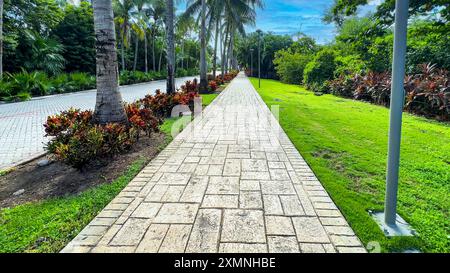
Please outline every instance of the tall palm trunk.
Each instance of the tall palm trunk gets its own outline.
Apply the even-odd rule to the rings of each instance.
[[[2,78],[3,74],[3,7],[4,1],[2,0],[0,0],[0,79]]]
[[[96,123],[104,124],[112,122],[127,123],[127,118],[119,90],[118,77],[118,68],[116,48],[116,38],[112,5],[112,0],[93,0],[94,20],[94,25],[96,41],[96,68],[97,90],[96,102],[94,115]]]
[[[231,67],[234,71],[235,70],[237,69],[237,64],[236,59],[234,53],[235,34],[235,32],[232,32],[231,35],[230,49],[231,57],[230,56]]]
[[[219,16],[216,20],[215,40],[214,50],[213,63],[213,75],[214,79],[216,78],[217,64],[217,56],[218,44],[219,26],[220,22],[220,18]]]
[[[166,0],[166,9],[167,7],[166,18],[167,52],[167,85],[166,90],[167,94],[171,94],[175,92],[175,58],[174,35],[174,0]]]
[[[181,46],[181,52],[182,50],[181,57],[181,69],[184,69],[184,38],[181,43],[182,43]]]
[[[164,53],[163,48],[161,48],[159,59],[158,68],[158,72],[162,71],[161,70],[162,62],[163,51]]]
[[[208,91],[207,73],[206,54],[206,0],[202,0],[201,2],[202,6],[201,15],[201,33],[200,38],[201,42],[200,57],[200,79],[199,92],[202,93],[207,93]]]
[[[137,70],[136,69],[137,63],[138,54],[139,44],[139,37],[136,36],[135,45],[135,53],[133,65],[133,71]]]
[[[155,32],[153,28],[152,30],[152,65],[153,71],[156,71],[156,64],[155,47]]]
[[[124,41],[125,39],[123,34],[120,36],[122,36],[121,43],[121,57],[122,67],[122,71],[125,71],[126,70],[125,57],[125,41]]]
[[[145,52],[144,50],[145,60],[145,72],[148,73],[148,48],[147,33],[145,33],[144,38],[144,44]]]
[[[227,25],[225,33],[225,39],[223,45],[223,49],[221,61],[221,68],[222,80],[224,79],[224,75],[226,72],[227,67],[226,60],[226,55],[228,39],[228,33],[229,29],[228,25]]]

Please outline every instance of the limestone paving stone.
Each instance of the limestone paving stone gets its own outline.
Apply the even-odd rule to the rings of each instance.
[[[269,252],[272,253],[298,253],[299,251],[299,246],[295,236],[268,236],[268,244]]]
[[[262,201],[261,192],[257,191],[245,191],[240,193],[239,198],[239,206],[240,208],[249,209],[261,209],[263,206]]]
[[[292,222],[290,218],[291,217],[279,216],[265,216],[265,221],[267,233],[267,235],[295,235],[295,234]]]
[[[282,207],[281,202],[278,195],[263,195],[263,199],[264,211],[266,215],[283,215],[283,211]]]
[[[203,208],[238,208],[239,200],[239,196],[237,195],[205,195],[201,206]]]
[[[238,243],[220,243],[219,253],[266,253],[268,252],[266,244],[256,243],[258,244]]]
[[[262,211],[256,210],[227,209],[224,211],[223,228],[222,226],[221,242],[234,242],[257,243],[265,243],[266,241],[264,225],[264,219]]]
[[[297,235],[298,242],[309,243],[326,243],[330,242],[327,234],[317,217],[293,217],[292,219],[295,231]]]
[[[185,223],[188,224],[192,224],[193,222],[199,206],[198,204],[180,203],[164,203],[156,216],[153,221],[155,223],[176,223],[181,224]]]
[[[220,228],[221,221],[222,215],[222,211],[218,209],[200,209],[197,216],[193,226],[189,240],[187,245],[186,252],[205,253],[213,253],[218,251],[218,244]]]
[[[141,253],[154,253],[158,252],[159,249],[164,238],[167,233],[169,226],[168,224],[151,224],[148,229],[143,238],[140,242],[136,250],[136,252]]]

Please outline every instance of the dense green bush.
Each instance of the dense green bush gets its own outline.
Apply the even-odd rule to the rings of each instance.
[[[300,84],[303,80],[303,73],[305,68],[311,57],[307,55],[302,54],[299,52],[294,52],[290,50],[281,50],[276,53],[274,61],[276,71],[282,82],[293,84]]]
[[[304,83],[311,89],[322,92],[322,88],[324,83],[329,80],[333,79],[335,68],[336,70],[335,52],[330,49],[323,49],[314,56],[313,60],[309,62],[306,66],[304,70],[303,79]]]
[[[48,77],[46,73],[38,71],[32,72],[28,72],[24,69],[20,73],[6,73],[0,83],[0,100],[11,101],[19,101],[26,100],[34,96],[40,96],[52,94],[58,94],[93,89],[96,87],[96,80],[95,76],[84,72],[77,72],[65,74],[59,74],[53,77]],[[120,84],[125,85],[165,79],[165,72],[150,71],[147,73],[139,71],[124,71],[120,73]],[[186,76],[191,76],[198,72],[196,69],[185,70]]]
[[[32,72],[30,73],[25,70],[21,70],[23,71],[15,74],[6,73],[2,80],[2,84],[0,85],[2,89],[0,93],[2,95],[2,99],[8,101],[26,100],[32,96],[40,96],[49,94],[51,87],[50,81],[46,74],[42,72]]]

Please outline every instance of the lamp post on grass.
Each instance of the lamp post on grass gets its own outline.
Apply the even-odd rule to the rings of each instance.
[[[415,233],[404,220],[396,213],[398,185],[400,150],[401,137],[402,117],[405,96],[404,89],[405,63],[406,49],[407,29],[409,0],[396,0],[395,13],[394,47],[393,54],[391,90],[390,113],[389,135],[388,144],[388,157],[386,181],[386,187],[385,206],[384,213],[374,213],[373,215],[387,236],[410,236]]]
[[[256,32],[258,33],[258,80],[259,78],[258,83],[259,89],[261,86],[261,54],[261,34],[262,32],[259,28]]]
[[[253,53],[254,49],[252,47],[250,50],[251,56],[250,71],[250,76],[253,77]]]

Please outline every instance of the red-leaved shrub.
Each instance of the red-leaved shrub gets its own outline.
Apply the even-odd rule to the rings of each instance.
[[[405,109],[409,112],[430,117],[434,117],[443,120],[450,120],[450,87],[449,72],[445,70],[436,68],[435,65],[427,64],[419,64],[420,73],[412,75],[408,75],[404,77],[405,99]],[[391,81],[391,74],[387,72],[380,73],[370,72],[365,75],[356,74],[351,76],[341,76],[327,83],[331,93],[336,95],[370,102],[386,106],[390,105]]]

